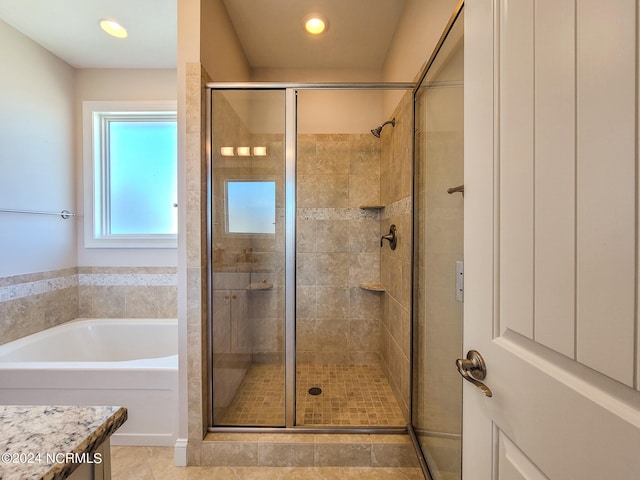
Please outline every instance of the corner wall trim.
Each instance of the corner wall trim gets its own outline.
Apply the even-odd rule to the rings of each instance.
[[[187,466],[187,453],[188,439],[180,438],[176,440],[174,448],[174,466]]]

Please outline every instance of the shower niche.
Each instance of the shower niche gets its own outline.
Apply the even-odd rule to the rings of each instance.
[[[411,256],[411,180],[413,109],[411,85],[352,86],[341,88],[272,86],[252,89],[250,84],[211,86],[210,227],[210,339],[212,430],[238,427],[404,429],[409,419]],[[391,223],[397,225],[397,249],[380,248],[381,237],[388,234]],[[385,116],[382,105],[393,97],[397,107]]]

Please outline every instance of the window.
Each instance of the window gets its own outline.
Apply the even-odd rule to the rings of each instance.
[[[90,247],[125,248],[129,247],[160,248],[176,247],[177,241],[177,128],[175,102],[84,102],[85,212],[85,246]]]
[[[276,186],[275,181],[226,181],[227,223],[226,229],[228,233],[265,234],[275,234],[276,194]]]

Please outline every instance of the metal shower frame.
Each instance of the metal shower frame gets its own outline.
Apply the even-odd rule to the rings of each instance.
[[[296,192],[297,92],[305,90],[415,90],[416,84],[404,82],[398,83],[289,83],[255,82],[210,82],[205,85],[206,91],[207,213],[207,281],[209,287],[207,293],[207,340],[208,416],[209,432],[222,432],[273,433],[277,432],[328,433],[406,433],[406,427],[326,427],[322,426],[308,427],[295,425],[296,407],[295,403],[296,387],[295,302],[295,262]],[[275,427],[213,426],[213,378],[211,370],[213,364],[212,347],[213,318],[212,311],[212,283],[213,272],[212,219],[211,191],[212,185],[212,94],[213,90],[280,90],[285,92],[285,315],[284,323],[285,365],[285,427]]]

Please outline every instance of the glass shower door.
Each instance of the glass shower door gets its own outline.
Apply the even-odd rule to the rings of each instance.
[[[462,292],[456,279],[462,275],[463,248],[463,194],[459,188],[448,194],[448,189],[463,185],[463,14],[459,15],[415,95],[416,129],[415,137],[414,288],[414,339],[412,424],[432,477],[436,480],[461,480],[461,452],[462,380],[455,367],[455,360],[462,357],[462,329],[463,323]]]
[[[212,313],[213,426],[285,426],[284,324],[285,260],[284,194],[285,164],[285,90],[212,90],[211,206]]]

